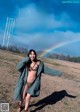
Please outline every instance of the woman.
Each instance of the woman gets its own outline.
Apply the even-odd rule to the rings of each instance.
[[[40,91],[41,77],[41,73],[42,73],[54,76],[61,76],[62,73],[58,70],[52,69],[48,67],[41,61],[37,59],[37,55],[35,51],[36,50],[31,49],[29,52],[27,57],[22,60],[18,63],[16,68],[18,68],[16,69],[20,72],[20,76],[19,74],[18,78],[15,88],[13,96],[13,99],[20,101],[18,103],[19,105],[18,112],[22,112],[21,111],[22,104],[25,98],[25,105],[24,112],[28,112],[29,102],[30,104],[30,98],[34,96],[38,96],[40,95]]]

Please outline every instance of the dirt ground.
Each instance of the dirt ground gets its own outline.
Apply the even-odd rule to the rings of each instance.
[[[80,112],[80,64],[78,63],[76,63],[65,61],[53,59],[44,58],[46,59],[40,59],[49,67],[54,68],[59,70],[63,72],[63,75],[60,77],[51,76],[48,74],[42,74],[41,85],[41,92],[39,97],[34,97],[31,98],[30,107],[29,107],[32,111],[33,112]],[[11,112],[16,112],[17,108],[17,102],[12,100],[13,91],[18,77],[19,73],[16,69],[16,64],[24,57],[20,56],[20,55],[5,51],[1,50],[0,51],[0,103],[4,102],[5,103],[9,103],[10,111]]]

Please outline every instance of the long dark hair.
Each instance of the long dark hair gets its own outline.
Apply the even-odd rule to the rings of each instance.
[[[34,62],[35,61],[36,63],[37,59],[37,54],[35,50],[34,49],[30,49],[27,55],[29,58],[29,54],[30,56],[31,52],[34,52],[35,56]],[[27,68],[29,68],[31,63],[31,60],[29,60],[27,64]]]
[[[34,52],[35,56],[34,62],[35,61],[37,60],[37,54],[35,50],[34,49],[30,49],[27,55],[29,58],[29,54],[30,56],[31,52]]]

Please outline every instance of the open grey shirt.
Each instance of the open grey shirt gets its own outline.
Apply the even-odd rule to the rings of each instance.
[[[17,100],[21,100],[23,91],[24,89],[24,87],[26,83],[26,79],[28,74],[28,70],[26,66],[25,66],[29,60],[29,57],[26,57],[20,61],[17,65],[16,68],[20,73],[18,77],[18,79],[15,86],[13,94],[12,99]],[[42,73],[54,76],[61,76],[62,74],[62,72],[58,70],[50,68],[47,66],[46,66],[41,60],[38,68],[36,80],[34,82],[26,92],[30,94],[32,95],[30,96],[39,96],[40,94],[41,80],[41,73]]]

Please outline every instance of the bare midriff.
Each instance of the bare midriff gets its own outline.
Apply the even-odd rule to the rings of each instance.
[[[30,67],[28,71],[28,73],[27,82],[32,83],[36,78],[37,71],[39,63],[37,65],[36,63],[34,67]]]
[[[28,82],[32,83],[35,79],[36,77],[36,71],[28,71],[27,83]]]

